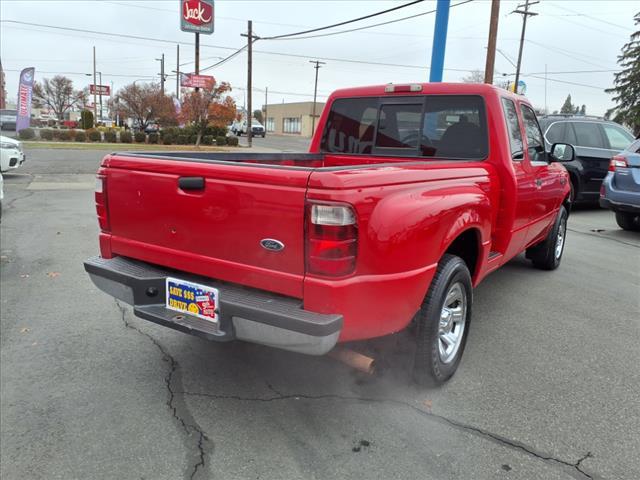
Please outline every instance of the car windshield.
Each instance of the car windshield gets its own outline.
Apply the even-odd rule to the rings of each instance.
[[[323,151],[336,153],[431,157],[458,159],[483,159],[487,154],[487,130],[483,98],[471,95],[436,95],[430,96],[398,97],[375,97],[340,99],[333,103],[323,134],[321,147]]]

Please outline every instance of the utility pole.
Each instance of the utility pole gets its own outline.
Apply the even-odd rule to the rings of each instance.
[[[490,22],[490,27],[486,59],[484,83],[491,84],[493,83],[496,49],[496,48],[499,14],[499,6],[500,0],[492,0]]]
[[[265,87],[265,96],[264,115],[264,123],[265,133],[267,130],[267,123],[268,125],[267,118],[267,114],[268,106],[267,108],[268,102],[268,87]]]
[[[97,86],[96,69],[96,50],[94,45],[93,50],[93,70],[94,92],[93,97],[94,103],[93,101],[94,109],[93,107],[94,113],[94,126],[97,126],[97,107],[96,90]]]
[[[252,116],[252,45],[254,37],[252,31],[252,21],[248,20],[248,34],[241,34],[241,36],[246,36],[248,40],[248,54],[247,77],[247,135],[248,147],[252,148],[252,128],[251,124]]]
[[[181,45],[177,44],[176,71],[176,97],[179,101],[180,99],[180,89],[179,91],[180,85],[180,46]]]
[[[308,61],[313,64],[314,64],[315,74],[314,96],[313,99],[312,122],[312,132],[311,130],[312,137],[315,132],[316,107],[317,92],[318,76],[318,71],[321,64],[326,64],[326,62],[322,62],[317,60],[315,61]]]
[[[102,120],[103,114],[102,93],[102,72],[97,72],[99,75],[99,83],[100,81],[99,88],[100,88],[99,93],[100,116],[100,117]]]
[[[200,54],[200,36],[199,32],[195,32],[195,74],[199,76],[200,64],[199,60]],[[196,86],[195,91],[197,92],[200,90]]]
[[[161,65],[160,78],[161,76],[161,92],[164,97],[165,92],[164,83],[165,85],[164,65],[164,52],[161,57],[161,58],[155,60],[160,61]]]
[[[523,50],[523,46],[525,35],[526,25],[528,17],[538,15],[537,13],[531,12],[529,11],[529,7],[539,3],[539,0],[531,2],[530,0],[525,0],[525,5],[519,5],[515,11],[511,13],[517,13],[523,15],[523,22],[520,41],[518,57],[517,61],[514,91],[517,95],[518,88],[521,64],[522,54]],[[520,9],[524,8],[524,10]]]

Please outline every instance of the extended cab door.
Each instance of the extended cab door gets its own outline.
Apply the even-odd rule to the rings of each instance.
[[[512,165],[516,182],[515,211],[508,251],[504,253],[507,259],[521,251],[527,238],[527,233],[531,215],[531,203],[535,193],[534,176],[528,159],[525,155],[521,121],[518,113],[516,104],[511,99],[502,98],[503,111],[508,129]]]
[[[559,204],[558,199],[561,198],[564,186],[561,182],[566,182],[559,165],[550,165],[545,148],[544,139],[535,114],[532,108],[528,105],[521,103],[521,110],[525,132],[526,147],[525,152],[533,177],[535,190],[532,198],[530,226],[527,236],[527,244],[541,236],[555,218],[555,210]]]

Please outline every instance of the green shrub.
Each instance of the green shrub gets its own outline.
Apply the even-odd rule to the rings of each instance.
[[[227,138],[224,136],[217,136],[216,139],[216,145],[219,146],[223,146],[227,144]]]
[[[117,136],[115,131],[113,130],[109,130],[104,132],[104,141],[110,143],[116,143],[117,141]]]
[[[70,141],[74,141],[78,133],[78,131],[74,129],[69,129],[67,132],[67,134],[69,138]]]
[[[76,132],[75,141],[78,142],[85,142],[86,140],[86,135],[84,131],[78,131]]]
[[[128,131],[124,131],[120,133],[120,142],[123,143],[132,143],[133,139],[133,135]]]
[[[144,143],[146,139],[146,136],[144,132],[136,132],[134,136],[135,142],[138,143]]]
[[[40,130],[40,138],[43,140],[52,140],[53,138],[53,131],[50,129],[44,129]]]
[[[164,133],[162,136],[162,143],[165,145],[170,145],[174,143],[175,139],[173,135],[168,133]]]
[[[52,131],[52,135],[54,140],[60,140],[61,130],[56,128],[51,130]]]
[[[178,135],[176,138],[176,144],[181,145],[186,145],[188,142],[188,137],[185,135]]]
[[[88,129],[87,132],[88,137],[91,142],[97,142],[101,141],[102,137],[101,136],[101,132],[95,129]]]
[[[153,132],[148,135],[148,139],[150,144],[157,144],[159,139],[159,134],[154,132]]]
[[[226,137],[227,145],[231,146],[236,147],[240,144],[239,143],[238,137],[232,136],[230,137]]]
[[[35,138],[35,131],[31,128],[26,128],[19,131],[19,138],[22,140],[29,140]]]
[[[94,117],[92,112],[88,110],[82,110],[81,115],[79,123],[80,128],[85,129],[91,129],[93,126]]]
[[[212,145],[214,140],[214,137],[210,135],[204,135],[201,140],[201,143],[204,145]]]

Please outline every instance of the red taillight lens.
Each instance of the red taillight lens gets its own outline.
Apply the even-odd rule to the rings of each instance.
[[[107,181],[106,176],[98,174],[96,178],[95,198],[97,217],[98,215],[98,220],[101,231],[109,231],[110,227],[108,214],[107,193]]]
[[[357,223],[355,213],[350,206],[333,204],[329,205],[311,203],[307,205],[306,214],[307,227],[306,234],[306,268],[308,273],[329,276],[344,276],[352,273],[355,269],[357,253]]]
[[[625,157],[620,155],[616,155],[611,159],[608,170],[611,171],[615,171],[617,167],[618,168],[620,167],[624,168],[629,166],[628,165]]]

